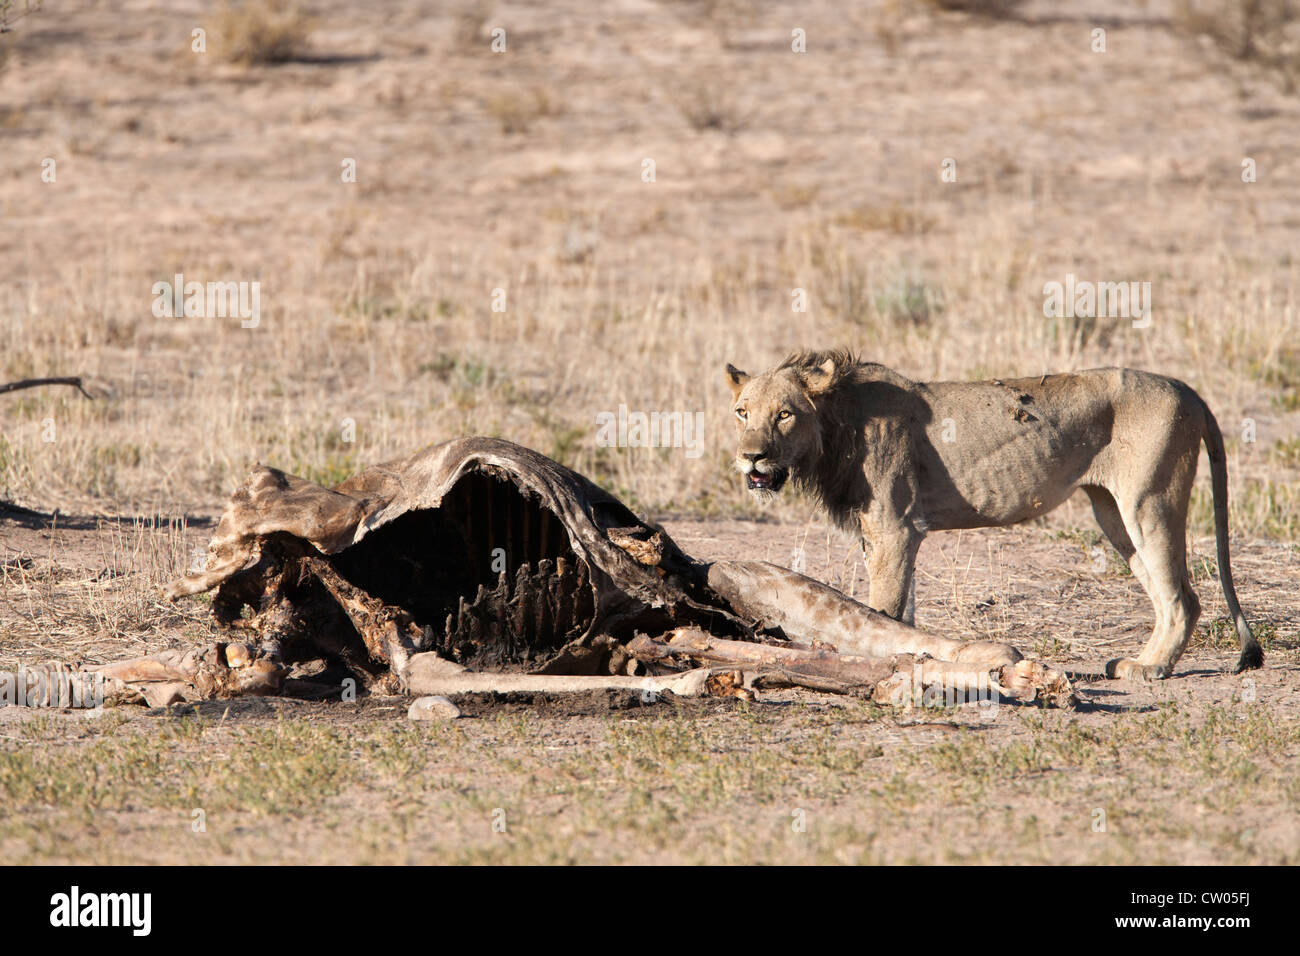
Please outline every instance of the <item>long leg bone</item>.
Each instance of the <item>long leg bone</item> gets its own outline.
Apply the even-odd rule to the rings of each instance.
[[[848,655],[817,649],[738,642],[716,638],[692,627],[676,630],[665,644],[641,635],[630,643],[629,651],[640,660],[661,661],[675,654],[702,661],[735,665],[816,689],[867,696],[882,702],[902,703],[938,693],[949,699],[995,695],[1024,700],[1042,699],[1064,706],[1073,700],[1072,690],[1065,676],[1034,662],[1023,660],[1008,664],[940,661],[917,655],[900,654],[879,658]]]
[[[713,637],[698,629],[684,628],[671,633],[666,644],[640,635],[629,644],[629,650],[634,657],[644,661],[662,660],[674,655],[688,656],[697,660],[740,666],[750,670],[783,672],[849,688],[872,688],[892,675],[896,668],[892,659],[876,659],[847,655],[840,655],[830,651],[733,641]]]
[[[431,663],[435,666],[423,666],[430,653],[412,656],[411,664],[404,673],[403,686],[407,693],[424,696],[434,695],[447,696],[460,694],[525,692],[529,693],[562,694],[609,690],[630,690],[650,694],[669,692],[679,696],[700,696],[711,692],[710,679],[716,676],[716,669],[700,668],[683,673],[658,677],[545,675],[509,673],[472,673],[440,659]]]
[[[900,654],[925,654],[940,660],[983,666],[1003,666],[1019,662],[1023,656],[1012,646],[988,642],[964,642],[927,633],[876,612],[835,589],[796,572],[765,562],[743,561],[720,561],[711,565],[707,574],[709,587],[727,600],[738,613],[780,629],[794,642],[828,644],[841,654],[877,658]]]

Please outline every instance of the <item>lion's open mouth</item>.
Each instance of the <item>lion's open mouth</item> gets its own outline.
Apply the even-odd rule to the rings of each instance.
[[[767,492],[774,493],[780,491],[787,479],[788,473],[786,469],[780,468],[774,468],[769,474],[753,470],[745,474],[748,490],[755,492]]]

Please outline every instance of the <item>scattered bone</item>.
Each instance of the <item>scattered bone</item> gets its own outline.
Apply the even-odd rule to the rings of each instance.
[[[24,667],[17,671],[0,671],[0,706],[19,706],[65,708],[93,708],[100,702],[107,704],[146,702],[140,689],[62,662],[48,662],[40,665]]]
[[[662,532],[656,532],[648,537],[638,536],[642,529],[638,528],[610,528],[606,530],[610,539],[638,562],[643,565],[657,566],[663,559],[664,551]]]
[[[1073,691],[1065,675],[1032,661],[1000,662],[1001,654],[990,654],[984,646],[966,662],[934,660],[923,655],[897,654],[879,659],[796,646],[750,643],[715,638],[702,631],[688,628],[673,632],[666,643],[639,635],[628,647],[642,661],[662,662],[678,656],[698,661],[739,665],[755,672],[755,679],[768,685],[783,683],[824,691],[855,694],[883,702],[902,704],[941,694],[944,699],[1007,698],[1028,701],[1040,700],[1061,707],[1073,703]]]
[[[711,675],[706,683],[706,688],[710,696],[721,697],[733,697],[741,700],[750,701],[755,700],[755,696],[744,673],[739,670],[718,671]]]
[[[412,656],[402,673],[402,681],[403,689],[408,690],[412,682],[417,683],[458,676],[468,672],[464,666],[445,659],[434,653],[423,653]]]
[[[301,569],[315,576],[334,598],[362,639],[372,660],[385,663],[400,671],[412,655],[422,650],[424,641],[422,631],[410,614],[401,609],[388,606],[345,581],[331,565],[322,559],[309,557],[302,560]]]
[[[410,694],[450,696],[460,694],[495,693],[500,694],[517,692],[526,693],[563,694],[610,690],[631,690],[654,695],[670,692],[678,696],[695,697],[709,693],[709,682],[716,672],[708,667],[677,674],[658,677],[544,675],[501,673],[468,673],[438,675],[435,667],[421,667],[418,662],[423,655],[417,655],[405,673],[404,688]],[[720,690],[731,685],[723,683],[714,683]]]
[[[94,707],[97,703],[110,704],[142,702],[155,707],[185,701],[279,694],[286,674],[280,665],[243,644],[214,643],[190,649],[170,649],[142,658],[85,667],[72,667],[59,663],[50,663],[13,672],[0,672],[0,703],[48,707]]]
[[[749,670],[786,676],[793,682],[801,684],[800,677],[815,681],[821,686],[838,688],[842,692],[872,688],[895,672],[891,661],[839,654],[834,652],[719,639],[697,629],[687,628],[672,632],[667,642],[656,641],[644,636],[636,637],[629,646],[629,650],[642,661],[662,661],[676,655],[713,663],[735,665]]]
[[[408,718],[413,721],[443,721],[456,719],[461,716],[461,711],[454,703],[445,696],[437,695],[418,697],[411,704],[408,710]]]

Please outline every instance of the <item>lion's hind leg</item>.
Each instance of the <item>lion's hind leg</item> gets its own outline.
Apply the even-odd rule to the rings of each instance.
[[[1127,530],[1119,508],[1113,495],[1107,490],[1099,486],[1085,486],[1084,490],[1090,498],[1094,515],[1105,536],[1128,565],[1134,576],[1150,597],[1153,593],[1148,572]],[[1106,663],[1106,676],[1139,679],[1150,679],[1141,664],[1132,659],[1114,659]],[[1161,605],[1152,598],[1156,617],[1152,640],[1164,631],[1165,623]]]
[[[1099,486],[1085,486],[1084,489],[1090,499],[1094,515],[1103,532],[1112,545],[1129,566],[1133,573],[1145,590],[1149,591],[1146,570],[1136,553],[1136,549],[1125,527],[1119,508],[1110,492]]]
[[[1128,558],[1131,568],[1153,603],[1156,620],[1151,638],[1136,659],[1117,659],[1107,663],[1107,676],[1141,680],[1168,678],[1191,638],[1200,614],[1200,604],[1188,578],[1186,563],[1186,502],[1190,494],[1191,474],[1178,474],[1164,492],[1146,495],[1132,510],[1117,506],[1133,554]],[[1107,514],[1107,523],[1113,522],[1113,515]],[[1107,534],[1114,542],[1117,535]],[[1094,511],[1099,510],[1094,497]]]

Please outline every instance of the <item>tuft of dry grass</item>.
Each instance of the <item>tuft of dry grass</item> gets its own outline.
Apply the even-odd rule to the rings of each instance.
[[[1293,0],[1175,0],[1170,17],[1173,28],[1185,34],[1208,37],[1216,48],[1235,60],[1260,68],[1272,76],[1289,92],[1295,92],[1300,81],[1300,4]]]
[[[178,635],[201,640],[211,629],[204,601],[189,606],[164,602],[161,589],[189,569],[203,565],[206,537],[202,529],[189,529],[183,519],[150,517],[99,521],[86,546],[68,546],[86,536],[61,529],[66,520],[56,517],[42,549],[13,548],[11,532],[0,558],[0,626],[4,639],[0,652],[0,670],[56,658],[97,663],[147,654],[173,645]]]
[[[310,49],[309,40],[314,23],[304,12],[296,0],[244,0],[237,4],[225,4],[216,11],[211,29],[218,41],[217,47],[223,59],[246,66],[271,65],[294,61],[307,55]]]
[[[837,215],[833,221],[835,225],[862,231],[876,230],[905,235],[925,233],[935,226],[935,218],[912,206],[895,201],[882,204],[865,203]]]
[[[925,4],[939,10],[950,12],[960,12],[993,18],[1005,18],[1017,11],[1024,4],[1025,0],[924,0]]]
[[[750,111],[741,105],[741,92],[725,75],[719,76],[715,73],[699,74],[690,82],[679,84],[673,95],[673,101],[678,111],[692,129],[698,132],[714,130],[729,134],[733,134],[744,128],[750,120]]]
[[[564,109],[545,88],[538,87],[530,89],[509,89],[492,95],[487,102],[486,110],[499,124],[502,132],[507,135],[527,133],[539,119],[561,115]]]

